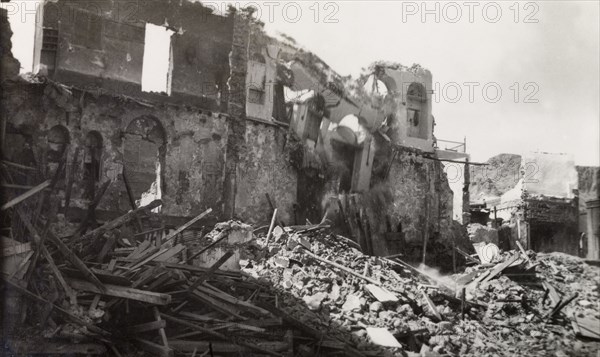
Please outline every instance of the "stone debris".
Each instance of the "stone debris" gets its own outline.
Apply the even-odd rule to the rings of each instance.
[[[413,267],[396,257],[390,259],[362,254],[355,244],[330,232],[328,225],[269,227],[270,237],[239,221],[218,222],[210,232],[193,240],[181,239],[194,223],[211,214],[210,209],[173,229],[156,228],[152,222],[160,222],[160,214],[151,211],[163,203],[158,200],[98,225],[93,219],[94,206],[85,220],[75,225],[53,209],[39,210],[56,198],[50,185],[49,191],[38,190],[16,198],[6,211],[13,227],[21,227],[9,237],[2,237],[5,261],[2,277],[6,308],[4,327],[11,336],[6,352],[26,355],[40,352],[70,354],[91,354],[179,356],[187,355],[302,356],[427,356],[558,355],[597,356],[599,345],[600,268],[563,253],[542,254],[521,250],[494,253],[487,264],[470,265],[462,273],[447,277],[426,266]]]
[[[282,309],[316,329],[354,344],[358,350],[367,355],[462,356],[515,355],[542,355],[556,351],[568,355],[577,349],[578,356],[596,356],[600,346],[598,342],[577,339],[584,333],[574,331],[572,325],[578,321],[589,328],[595,322],[583,321],[583,317],[600,318],[598,309],[600,269],[586,264],[582,259],[561,253],[539,254],[528,251],[526,256],[518,250],[495,254],[490,264],[480,264],[466,268],[463,273],[447,277],[438,277],[424,267],[412,267],[397,258],[389,259],[364,255],[350,244],[324,229],[303,233],[286,228],[287,234],[279,243],[270,242],[268,249],[278,257],[287,257],[291,263],[286,269],[270,267],[267,260],[254,260],[242,270],[270,282],[284,297],[280,302]],[[294,303],[297,298],[304,300],[311,311]],[[303,285],[285,284],[290,280],[302,279]],[[350,274],[337,266],[353,270],[354,274]],[[550,289],[556,295],[557,301],[551,299]],[[289,244],[303,240],[305,244]],[[259,246],[265,241],[258,237]]]

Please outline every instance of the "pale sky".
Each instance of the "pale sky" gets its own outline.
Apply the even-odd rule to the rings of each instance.
[[[300,44],[320,57],[341,75],[356,75],[374,60],[387,60],[409,65],[418,63],[432,72],[434,83],[438,83],[438,100],[433,102],[433,113],[436,119],[435,136],[441,139],[461,141],[466,135],[468,150],[474,161],[483,161],[496,154],[505,152],[519,154],[536,151],[572,153],[578,165],[600,165],[599,14],[599,1],[554,1],[520,2],[509,1],[472,3],[459,1],[453,3],[426,1],[426,8],[421,7],[422,1],[354,1],[326,2],[302,1],[291,4],[272,2],[254,2],[261,8],[259,15],[269,33],[280,31],[291,36]],[[503,92],[495,104],[497,87]],[[456,100],[457,88],[462,91],[462,97]],[[423,10],[431,10],[422,22]],[[469,97],[470,86],[473,93],[472,104]],[[239,2],[242,6],[251,2]]]

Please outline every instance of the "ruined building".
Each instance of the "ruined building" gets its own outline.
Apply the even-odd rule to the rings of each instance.
[[[471,220],[483,224],[489,221],[499,229],[501,248],[514,249],[518,240],[524,248],[542,252],[560,251],[574,255],[593,257],[598,255],[597,211],[589,210],[590,227],[588,231],[587,206],[592,207],[598,198],[597,179],[598,169],[593,167],[584,168],[576,167],[572,155],[535,152],[523,156],[507,154],[501,154],[488,160],[488,167],[473,170],[473,181],[471,185]]]
[[[434,132],[431,72],[417,65],[410,67],[384,62],[374,63],[357,82],[340,76],[314,54],[300,49],[291,40],[268,37],[247,10],[218,14],[198,2],[153,1],[136,3],[135,12],[112,0],[96,1],[92,9],[87,2],[57,0],[40,7],[43,27],[35,37],[34,74],[2,82],[3,157],[19,165],[40,167],[50,178],[63,161],[67,167],[58,184],[63,200],[57,203],[69,219],[76,219],[102,191],[97,213],[109,218],[159,197],[164,202],[160,210],[172,226],[211,207],[216,219],[238,218],[251,223],[269,222],[274,208],[278,209],[277,219],[288,224],[319,223],[324,217],[342,233],[358,241],[366,252],[383,256],[401,252],[420,261],[423,251],[451,255],[450,245],[461,244],[462,230],[454,218],[461,217],[464,190],[461,183],[452,193],[441,161],[449,158],[460,161],[468,158],[468,153],[438,149]]]

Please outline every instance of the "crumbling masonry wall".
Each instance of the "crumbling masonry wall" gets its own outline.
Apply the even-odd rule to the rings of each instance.
[[[151,118],[159,123],[166,135],[161,182],[163,197],[162,212],[168,215],[181,216],[195,215],[210,207],[219,215],[222,204],[223,173],[225,158],[225,144],[228,135],[227,116],[201,110],[164,105],[149,106],[119,97],[107,95],[96,95],[73,89],[68,92],[58,85],[46,84],[13,83],[4,87],[1,105],[4,118],[8,119],[4,156],[17,163],[29,156],[22,153],[28,150],[24,145],[28,140],[37,164],[42,166],[50,174],[56,167],[47,161],[49,149],[48,136],[50,129],[58,125],[68,130],[70,144],[68,148],[68,168],[59,185],[63,195],[67,178],[73,169],[75,177],[72,194],[71,206],[86,207],[91,199],[85,197],[84,156],[87,133],[97,131],[103,140],[99,179],[96,188],[106,181],[111,182],[99,206],[100,210],[122,211],[130,208],[122,176],[125,139],[124,133],[129,123],[138,118]],[[81,149],[76,167],[70,166],[77,147]]]
[[[61,0],[54,2],[46,2],[44,10],[44,26],[58,31],[59,40],[55,56],[44,56],[43,65],[49,70],[54,68],[51,76],[62,83],[102,87],[121,94],[141,95],[141,83],[145,42],[145,24],[149,23],[161,26],[168,26],[178,32],[171,36],[172,50],[172,100],[189,103],[194,102],[208,109],[225,111],[226,103],[223,97],[227,89],[226,83],[230,74],[228,57],[230,52],[233,32],[233,18],[213,14],[199,2],[158,0],[133,2],[113,0],[84,1]]]

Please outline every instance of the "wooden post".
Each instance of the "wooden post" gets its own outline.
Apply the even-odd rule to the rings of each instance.
[[[273,231],[277,215],[277,209],[274,209],[273,215],[267,235],[266,240],[266,246],[268,246],[272,232]]]

